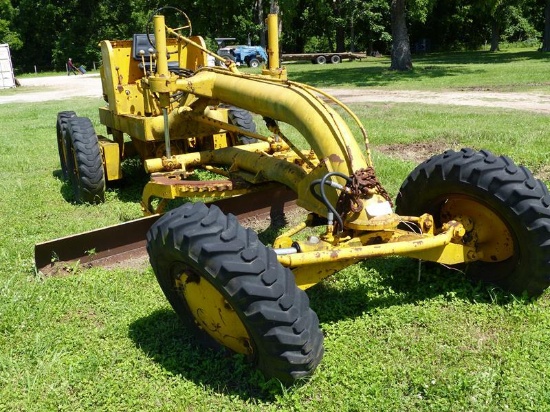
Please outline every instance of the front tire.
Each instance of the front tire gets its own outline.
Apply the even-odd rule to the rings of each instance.
[[[67,159],[68,173],[74,192],[76,203],[90,203],[95,204],[104,202],[105,198],[105,181],[103,163],[97,135],[90,120],[83,117],[73,117],[68,120],[67,127]]]
[[[534,177],[528,169],[516,166],[512,160],[503,156],[497,157],[486,151],[475,151],[471,149],[463,149],[459,152],[449,150],[422,163],[410,174],[401,187],[396,200],[396,212],[401,215],[418,216],[426,212],[432,214],[438,227],[444,222],[457,218],[469,218],[472,224],[462,241],[476,247],[477,251],[482,253],[482,259],[464,266],[465,272],[470,279],[496,285],[519,295],[524,291],[533,296],[540,295],[550,284],[550,195],[545,185]]]
[[[223,214],[216,205],[209,207],[201,203],[188,203],[167,213],[152,226],[147,236],[147,248],[152,266],[162,290],[178,315],[195,332],[200,343],[209,346],[225,347],[235,352],[245,354],[269,378],[276,378],[285,384],[291,384],[297,380],[311,375],[322,358],[323,350],[323,337],[316,314],[310,309],[307,295],[296,286],[292,272],[279,263],[273,250],[266,247],[259,241],[255,232],[240,225],[235,216]]]

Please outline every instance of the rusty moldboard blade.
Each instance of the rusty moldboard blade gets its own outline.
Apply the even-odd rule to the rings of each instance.
[[[85,267],[100,266],[124,266],[124,262],[133,259],[146,259],[146,234],[149,229],[161,216],[154,215],[107,227],[61,238],[41,243],[35,245],[35,265],[36,269],[46,275],[50,275],[65,271],[71,262],[77,262]],[[225,212],[234,214],[242,222],[251,218],[260,219],[273,218],[282,214],[284,210],[296,207],[296,194],[285,187],[277,189],[252,193],[212,202]]]
[[[93,263],[92,267],[108,263],[103,260],[114,259],[118,256],[127,258],[137,251],[142,255],[145,247],[145,238],[147,231],[160,216],[155,215],[111,226],[64,237],[41,243],[35,245],[35,267],[44,274],[54,274],[65,269],[70,262],[79,262],[83,264]]]

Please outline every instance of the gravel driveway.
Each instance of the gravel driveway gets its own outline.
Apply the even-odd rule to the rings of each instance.
[[[0,104],[15,103],[40,102],[45,101],[66,99],[81,96],[102,98],[102,88],[99,74],[86,74],[84,75],[58,76],[29,78],[18,79],[22,86],[16,89],[15,95],[9,91],[4,95],[0,90]]]
[[[397,103],[412,103],[495,107],[530,111],[550,114],[550,94],[536,93],[502,93],[486,91],[410,91],[386,90],[366,88],[351,89],[347,88],[328,88],[324,90],[346,103],[390,102]],[[102,98],[101,80],[98,74],[28,78],[20,79],[21,85],[15,94],[9,92],[4,95],[0,92],[0,104],[12,103],[35,102],[64,99],[81,96]]]

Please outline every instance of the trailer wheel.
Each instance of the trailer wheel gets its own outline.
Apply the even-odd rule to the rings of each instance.
[[[338,55],[332,55],[330,58],[331,63],[335,64],[339,64],[341,61],[341,57]]]
[[[76,202],[81,203],[100,203],[104,202],[105,194],[105,181],[103,165],[98,139],[91,122],[88,118],[80,117],[73,117],[68,120],[67,127],[67,145],[66,149],[67,157],[68,174],[73,188]]]
[[[195,333],[200,344],[221,349],[226,348],[246,356],[269,378],[276,378],[287,385],[312,374],[322,357],[323,351],[323,337],[316,314],[310,309],[307,295],[296,286],[292,272],[279,263],[273,250],[266,247],[259,241],[255,232],[241,226],[233,214],[226,215],[215,205],[208,207],[202,203],[188,203],[167,213],[152,226],[147,235],[147,248],[152,266],[161,288],[177,314]]]
[[[478,261],[461,266],[470,279],[496,285],[517,294],[525,291],[532,296],[540,295],[550,284],[550,273],[548,269],[550,260],[550,195],[545,185],[535,178],[527,168],[517,166],[508,157],[498,157],[486,151],[475,151],[471,149],[463,149],[459,152],[449,150],[422,163],[410,174],[401,187],[396,202],[396,213],[403,215],[418,215],[427,212],[433,215],[437,225],[456,218],[470,219],[463,242],[474,245],[483,256]]]
[[[68,120],[69,119],[76,116],[76,113],[73,111],[62,111],[57,114],[56,132],[57,136],[57,143],[60,162],[63,179],[68,180],[67,154],[66,153],[66,132]]]
[[[327,60],[326,56],[322,55],[320,55],[315,58],[315,62],[318,64],[324,64],[328,61]]]
[[[248,111],[234,106],[226,106],[228,109],[228,114],[229,122],[233,125],[238,127],[246,131],[254,133],[256,132],[256,125],[253,118],[252,114]],[[256,143],[257,139],[249,137],[245,135],[239,134],[241,135],[230,133],[233,141],[234,139],[234,144],[247,144]]]

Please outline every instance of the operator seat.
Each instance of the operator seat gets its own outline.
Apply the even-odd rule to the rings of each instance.
[[[135,60],[139,61],[139,67],[142,71],[144,67],[140,53],[140,49],[144,51],[145,69],[147,71],[151,71],[155,69],[155,62],[153,59],[153,66],[151,69],[150,56],[151,54],[150,49],[154,49],[153,48],[148,39],[147,34],[133,34],[132,55]],[[178,73],[181,71],[179,65],[179,61],[168,61],[168,67],[171,72]],[[150,38],[154,45],[155,42],[155,38],[154,34],[150,34]],[[170,60],[171,56],[169,53],[168,60]]]

